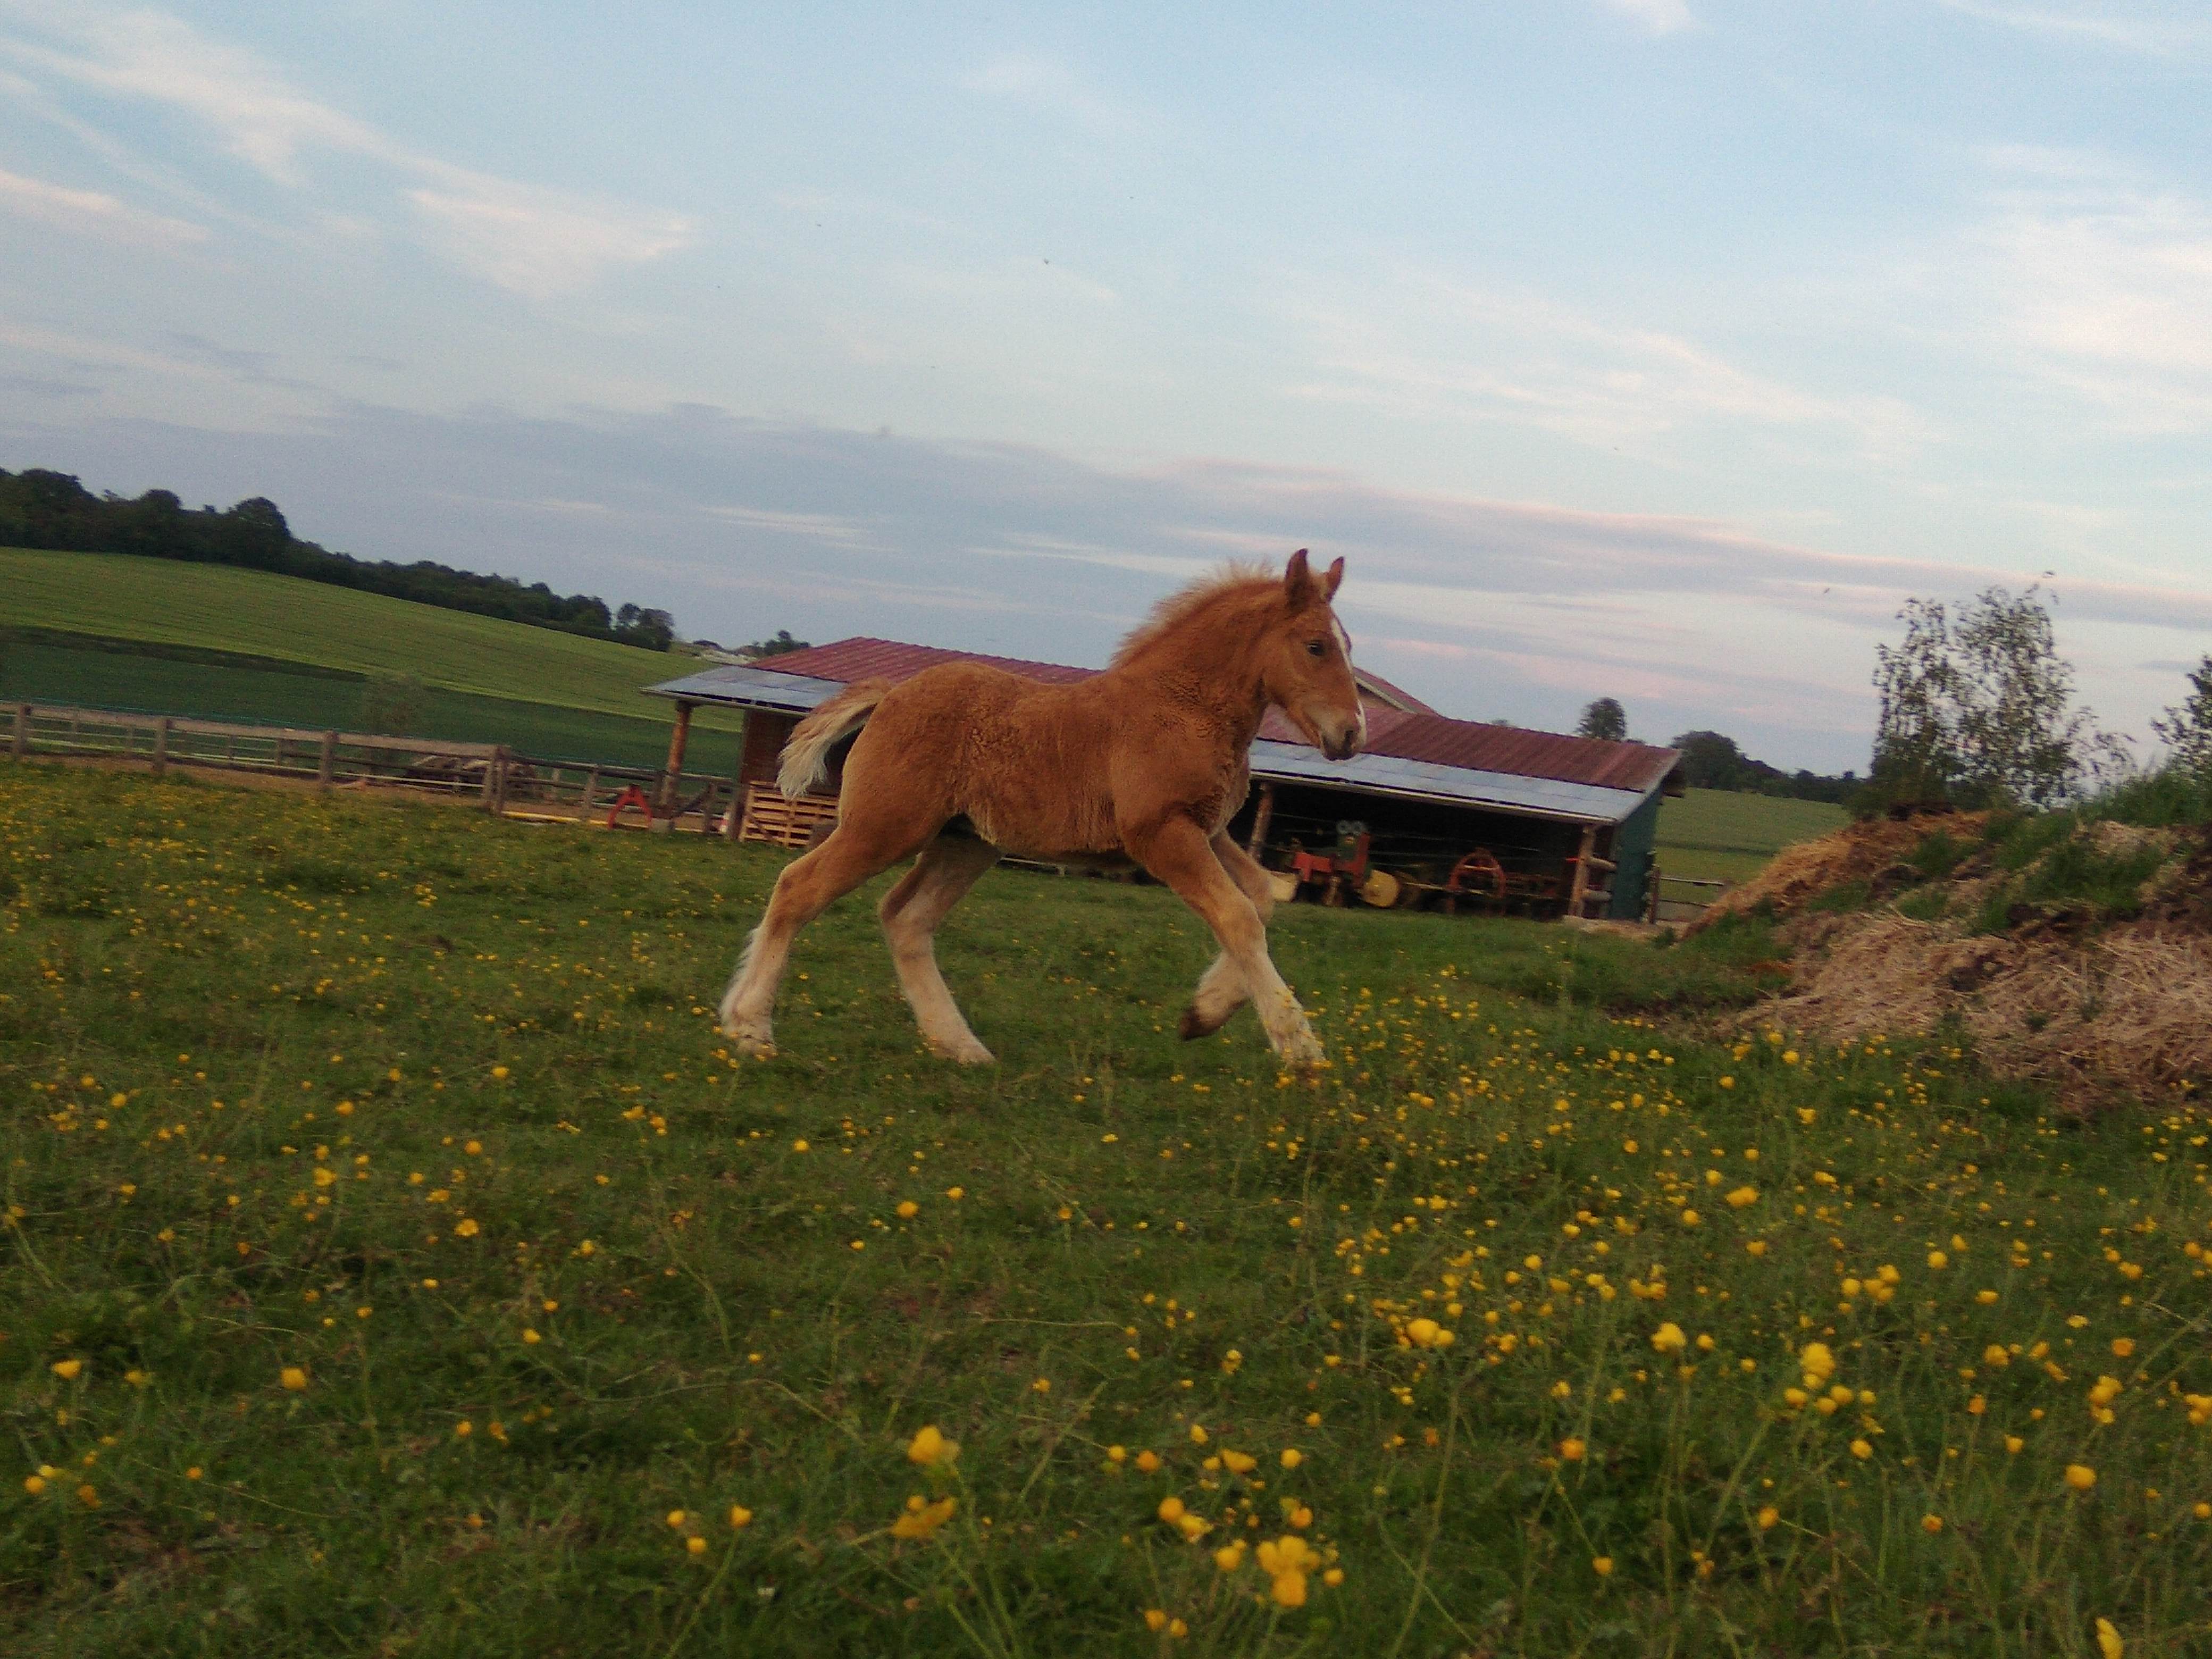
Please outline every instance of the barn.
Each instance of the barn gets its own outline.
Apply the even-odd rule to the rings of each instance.
[[[1329,762],[1271,709],[1251,750],[1252,792],[1231,830],[1273,872],[1279,891],[1330,902],[1635,920],[1649,912],[1659,801],[1684,787],[1676,751],[1450,719],[1377,676],[1357,672],[1369,719],[1369,746],[1348,762]],[[747,715],[739,779],[739,838],[800,846],[836,813],[830,798],[788,802],[775,788],[777,757],[796,721],[850,682],[870,678],[902,680],[941,662],[975,660],[1049,683],[1074,683],[1097,671],[870,638],[852,638],[745,664],[720,665],[647,689],[677,708],[672,766],[679,763],[691,710],[702,704],[743,709]]]

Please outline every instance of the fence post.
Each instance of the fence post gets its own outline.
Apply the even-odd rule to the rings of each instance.
[[[742,815],[744,784],[741,763],[738,771],[733,775],[731,782],[731,797],[729,807],[723,821],[720,832],[724,839],[733,842],[738,838]]]
[[[590,767],[586,777],[580,799],[581,815],[587,820],[592,816],[599,775],[599,767],[595,763]]]
[[[15,705],[14,731],[11,747],[13,757],[19,760],[27,758],[28,753],[32,706],[26,702]]]
[[[173,725],[172,718],[165,715],[160,718],[156,724],[153,747],[152,767],[153,775],[158,777],[165,775],[168,758],[169,740]]]
[[[505,745],[498,745],[487,761],[483,793],[484,811],[494,815],[502,814],[505,809],[506,776],[508,751]]]
[[[338,733],[334,730],[327,730],[324,734],[319,757],[317,780],[319,791],[327,793],[332,788]]]

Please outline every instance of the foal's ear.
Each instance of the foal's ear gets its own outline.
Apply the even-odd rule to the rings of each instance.
[[[1309,550],[1300,549],[1292,555],[1286,568],[1285,587],[1287,599],[1291,610],[1301,609],[1311,601],[1314,592],[1314,584],[1309,567]]]
[[[1342,581],[1345,565],[1345,560],[1340,556],[1334,560],[1322,579],[1322,587],[1325,599],[1333,600]]]

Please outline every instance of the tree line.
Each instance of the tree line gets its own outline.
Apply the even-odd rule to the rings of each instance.
[[[1849,801],[1864,785],[1853,770],[1832,777],[1804,769],[1789,773],[1744,754],[1735,739],[1715,731],[1701,730],[1678,734],[1667,745],[1680,752],[1687,787],[1844,804]],[[1575,735],[1616,743],[1628,740],[1627,718],[1622,703],[1607,696],[1594,700],[1583,709]]]
[[[221,511],[210,505],[187,510],[175,493],[155,488],[134,499],[88,490],[75,476],[35,468],[12,474],[0,468],[0,544],[50,550],[109,552],[253,568],[659,651],[665,651],[676,636],[670,613],[628,603],[613,611],[598,596],[556,594],[547,584],[458,569],[428,560],[410,563],[360,559],[295,537],[276,503],[256,495]]]

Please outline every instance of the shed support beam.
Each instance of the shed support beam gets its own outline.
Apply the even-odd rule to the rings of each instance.
[[[680,780],[691,718],[696,704],[689,701],[678,701],[659,792],[659,798],[653,814],[655,830],[669,829],[680,788]]]
[[[1259,784],[1256,806],[1246,850],[1256,861],[1261,859],[1265,848],[1274,799],[1274,787],[1272,782],[1263,781]]]
[[[1589,878],[1598,830],[1595,823],[1585,823],[1583,827],[1578,852],[1576,858],[1566,915],[1580,919],[1583,915],[1589,888]]]

